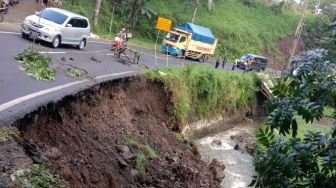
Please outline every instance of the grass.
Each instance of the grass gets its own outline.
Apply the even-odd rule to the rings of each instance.
[[[31,187],[48,188],[66,188],[68,183],[57,175],[52,174],[47,168],[45,165],[39,164],[33,164],[30,169],[26,171],[22,174],[18,176],[16,176],[16,180],[15,183],[20,187],[24,187],[24,182],[27,181],[31,184]]]
[[[154,159],[152,158],[157,158],[157,155],[154,149],[152,149],[148,144],[144,144],[146,145],[143,145],[144,151],[145,149],[146,156],[149,156],[147,157]]]
[[[125,136],[125,140],[127,145],[130,146],[138,145],[139,143],[135,140],[134,139],[127,136]]]
[[[2,126],[4,127],[0,127],[0,143],[4,143],[10,140],[15,139],[20,137],[20,133],[18,129],[16,127],[8,126]]]
[[[302,118],[298,117],[297,118],[298,128],[298,132],[297,137],[299,138],[303,138],[305,134],[309,131],[316,132],[326,133],[330,132],[332,127],[331,126],[321,125],[320,125],[316,122],[310,123],[306,123]]]
[[[175,136],[178,141],[183,142],[184,141],[183,134],[181,133],[177,133],[179,132],[175,133]]]
[[[148,49],[150,49],[154,50],[155,48],[155,41],[151,40],[138,37],[137,38],[131,39],[129,43],[131,45],[132,45]],[[157,45],[157,49],[159,49],[159,45],[161,45],[161,41],[159,41]]]
[[[138,151],[135,156],[135,168],[140,172],[144,172],[145,168],[145,161],[149,158],[151,159],[158,158],[158,156],[156,152],[153,148],[151,148],[149,144],[142,144],[137,141],[134,139],[127,136],[125,136],[125,140],[127,145],[130,146],[135,146],[135,147]]]
[[[145,164],[144,164],[146,160],[146,157],[144,153],[140,152],[139,151],[136,155],[135,160],[135,166],[136,170],[138,170],[140,172],[144,172],[145,168]]]
[[[218,54],[227,55],[232,59],[236,58],[247,52],[254,53],[260,53],[266,44],[270,50],[273,48],[275,43],[278,38],[282,38],[294,33],[297,23],[297,14],[293,12],[279,12],[266,5],[261,4],[251,7],[244,4],[239,0],[219,0],[214,2],[213,10],[209,11],[208,10],[205,2],[199,7],[196,18],[195,23],[201,25],[211,28],[215,35],[219,40],[219,45],[217,51]],[[161,15],[175,20],[174,24],[190,21],[193,9],[189,7],[192,5],[188,2],[182,3],[178,0],[172,0],[168,1],[162,0],[158,0],[149,2],[149,7],[156,11]]]
[[[147,75],[150,79],[162,81],[166,90],[171,96],[172,105],[170,109],[171,114],[174,115],[181,125],[183,125],[186,118],[190,113],[194,113],[197,117],[202,118],[213,114],[220,113],[226,110],[233,111],[253,106],[256,102],[256,93],[259,80],[254,72],[244,74],[238,72],[223,70],[217,70],[205,65],[192,65],[184,67],[173,67],[148,70]],[[166,74],[161,74],[160,72],[164,72]]]
[[[211,11],[207,9],[206,1],[202,1],[197,13],[195,23],[204,26],[211,28],[215,35],[219,40],[219,44],[215,54],[220,55],[227,55],[231,60],[236,58],[247,52],[252,53],[262,53],[264,49],[272,50],[277,39],[285,37],[294,33],[297,24],[298,14],[293,11],[281,11],[281,9],[260,3],[246,5],[243,0],[216,0]],[[156,0],[152,1],[146,1],[146,6],[161,16],[173,19],[173,25],[175,26],[185,22],[190,22],[193,11],[193,1],[168,0]],[[151,20],[145,16],[140,21],[134,33],[135,39],[131,39],[131,43],[143,47],[153,49],[157,32],[155,28],[155,16]],[[94,32],[100,35],[108,35],[112,11],[111,0],[102,0],[102,3],[97,27],[92,27]],[[91,0],[76,0],[74,4],[69,1],[64,1],[64,7],[73,11],[81,14],[91,19],[95,2]],[[116,32],[124,25],[117,9],[112,30],[112,34]],[[159,44],[163,38],[160,36]]]

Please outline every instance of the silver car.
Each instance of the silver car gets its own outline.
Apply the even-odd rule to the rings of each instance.
[[[57,48],[61,44],[67,44],[76,45],[79,50],[83,49],[86,45],[88,39],[90,35],[90,27],[88,19],[80,15],[71,12],[66,10],[55,8],[47,8],[39,12],[35,12],[37,14],[26,17],[23,22],[21,30],[23,38],[32,37],[36,36],[37,39],[50,42],[53,48]]]

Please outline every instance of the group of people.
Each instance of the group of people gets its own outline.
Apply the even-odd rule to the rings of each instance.
[[[245,70],[245,71],[249,71],[251,66],[253,63],[253,59],[251,58],[249,59],[248,59],[246,63],[247,63]],[[228,60],[227,56],[225,56],[222,62],[222,68],[225,69],[225,65],[227,64]],[[220,63],[220,58],[217,58],[215,66],[216,70],[219,67]],[[236,65],[237,67],[238,59],[237,60],[236,58],[235,63],[232,67],[231,70],[235,70]]]
[[[222,62],[222,68],[225,69],[225,65],[227,64],[228,60],[227,56],[225,56]],[[216,61],[215,68],[217,69],[219,67],[220,63],[220,59],[219,57]],[[233,65],[232,70],[236,69],[235,68],[235,65]]]

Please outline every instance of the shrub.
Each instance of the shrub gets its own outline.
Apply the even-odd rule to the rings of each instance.
[[[52,174],[46,167],[45,165],[37,164],[33,164],[30,169],[24,172],[25,173],[16,177],[16,184],[20,186],[21,187],[23,187],[25,181],[26,181],[32,186],[30,187],[49,188],[64,188],[68,187],[66,181],[61,178],[57,175]]]
[[[277,97],[271,107],[266,129],[261,130],[257,136],[259,142],[262,146],[256,152],[255,166],[258,173],[251,185],[258,187],[300,187],[327,188],[336,186],[336,129],[328,133],[324,134],[317,132],[308,131],[302,138],[297,138],[297,132],[300,128],[296,117],[301,117],[307,123],[323,118],[325,108],[335,108],[335,96],[336,92],[335,75],[336,65],[324,58],[326,54],[321,50],[307,52],[303,55],[295,58],[292,65],[289,70],[285,72],[283,77],[273,89],[273,94]],[[280,134],[275,138],[274,129],[278,129]],[[291,132],[293,137],[289,139],[284,136]],[[336,117],[335,111],[332,117]]]
[[[201,118],[227,110],[233,111],[239,109],[247,108],[253,106],[256,101],[256,95],[258,80],[256,73],[252,73],[243,74],[238,72],[223,70],[216,70],[211,67],[204,65],[193,65],[180,68],[182,67],[177,67],[163,68],[159,70],[152,69],[147,72],[148,77],[153,80],[157,80],[162,81],[167,91],[171,96],[171,112],[182,125],[187,115],[194,112],[197,117]]]

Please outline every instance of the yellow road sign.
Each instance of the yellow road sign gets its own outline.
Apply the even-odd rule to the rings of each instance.
[[[165,18],[161,17],[158,17],[156,28],[160,30],[166,31],[169,32],[171,28],[172,22],[172,20],[170,19]]]

